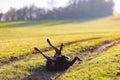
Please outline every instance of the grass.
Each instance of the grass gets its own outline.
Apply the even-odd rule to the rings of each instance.
[[[41,21],[32,21],[34,22],[29,21],[27,22],[14,22],[0,23],[0,26],[1,24],[2,28],[0,28],[0,60],[1,62],[5,61],[9,61],[12,57],[18,58],[22,56],[26,56],[33,53],[33,47],[37,46],[38,47],[42,49],[43,49],[49,46],[46,42],[46,38],[50,38],[54,43],[56,45],[57,45],[63,42],[66,43],[81,40],[86,39],[100,37],[104,37],[109,36],[112,34],[110,33],[101,32],[95,33],[97,32],[91,32],[87,31],[88,32],[82,32],[81,28],[86,27],[88,28],[83,28],[86,29],[90,29],[87,25],[91,24],[91,22],[85,23],[74,22],[71,24],[72,23],[67,23],[63,25],[64,24],[59,24],[64,22],[66,21],[50,21],[52,22],[45,21],[47,22]],[[115,33],[116,35],[119,33]],[[85,31],[87,30],[83,30]]]
[[[1,80],[8,80],[6,79],[13,80],[17,80],[17,79],[21,80],[27,77],[27,76],[34,75],[36,73],[40,74],[38,75],[40,76],[44,76],[45,78],[46,74],[46,71],[44,70],[45,64],[45,59],[41,56],[39,55],[31,58],[27,58],[27,59],[20,62],[18,62],[14,64],[6,66],[0,69],[0,71],[1,77],[0,75]],[[101,44],[102,43],[106,40],[104,39],[101,39],[97,40],[90,40],[86,42],[80,42],[69,46],[64,48],[63,53],[66,55],[70,55],[68,56],[74,57],[76,55],[80,55],[81,53],[80,51],[84,49],[86,49],[92,46]],[[53,55],[53,51],[49,51],[49,52],[44,53],[48,55]],[[51,75],[50,77],[52,77]],[[4,76],[5,75],[7,76]]]
[[[104,52],[96,58],[91,60],[91,61],[86,62],[74,68],[63,74],[57,80],[120,80],[120,74],[119,76],[120,70],[120,44],[117,45],[111,48],[107,51]]]
[[[91,39],[85,42],[81,42],[68,46],[70,47],[65,47],[65,48],[63,52],[70,56],[78,55],[82,54],[78,51],[81,51],[95,45],[98,45],[106,41],[112,40],[120,38],[120,22],[118,19],[117,21],[106,19],[101,19],[97,20],[83,22],[79,21],[70,22],[72,21],[33,21],[9,22],[4,22],[0,23],[0,61],[7,61],[12,57],[16,57],[18,58],[22,56],[27,56],[33,53],[33,47],[37,47],[41,49],[44,49],[49,46],[45,40],[47,39],[45,38],[50,38],[54,44],[55,45],[59,45],[59,44],[64,42],[65,43],[77,41],[82,40]],[[117,54],[116,51],[112,51],[112,49],[110,49],[111,54],[110,52],[109,56],[108,55],[107,52],[104,53],[97,58],[90,61],[82,64],[72,70],[70,70],[59,78],[61,80],[75,80],[79,79],[90,80],[88,79],[94,80],[92,79],[99,80],[113,80],[113,79],[117,73],[116,71],[119,67],[117,61],[113,59],[114,63],[112,64],[110,60],[114,55],[112,54]],[[40,56],[35,56],[37,57],[27,58],[26,60],[13,64],[4,67],[0,69],[0,80],[24,80],[26,77],[35,73],[39,73],[41,76],[46,74],[45,73],[44,67],[45,63],[45,59],[44,58]],[[49,55],[52,55],[52,52],[48,52],[45,54]],[[114,59],[115,57],[118,61],[118,57],[115,56]],[[107,62],[102,62],[102,60],[105,61],[109,61]],[[98,39],[92,39],[93,38],[100,38]],[[107,59],[105,56],[108,56],[108,57]],[[101,66],[105,66],[106,67],[101,67]],[[118,44],[117,49],[119,46]]]
[[[119,38],[119,30],[118,28],[120,24],[119,23],[119,22],[107,20],[106,21],[102,20],[94,20],[96,21],[84,22],[74,21],[73,23],[65,21],[31,21],[14,22],[0,23],[0,24],[2,27],[0,29],[0,61],[7,61],[11,59],[11,57],[13,57],[18,58],[22,56],[26,56],[33,53],[33,47],[37,46],[38,47],[42,49],[43,49],[49,46],[46,42],[46,38],[49,38],[55,43],[53,44],[58,45],[63,42],[65,43],[70,42],[86,39],[90,38],[101,37],[111,37],[113,34],[114,38],[113,39],[115,38]],[[64,24],[60,24],[63,23],[64,22]]]

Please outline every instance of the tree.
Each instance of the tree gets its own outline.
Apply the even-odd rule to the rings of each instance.
[[[26,6],[22,8],[17,10],[16,13],[17,20],[28,20],[28,7]]]
[[[113,13],[113,9],[114,5],[113,0],[106,0],[108,1],[104,0],[69,0],[69,2],[67,6],[65,7],[55,7],[56,1],[54,0],[50,0],[48,2],[50,8],[51,6],[51,9],[47,9],[49,10],[43,8],[39,8],[33,5],[27,6],[20,9],[15,10],[17,9],[12,8],[7,12],[5,14],[4,13],[2,18],[6,21],[23,20],[35,20],[52,19],[74,19],[89,18],[98,17],[111,16]]]
[[[4,13],[0,12],[0,21],[1,21],[3,14]]]
[[[15,21],[16,19],[16,14],[15,16],[16,12],[16,9],[14,8],[10,8],[10,10],[5,13],[4,16],[4,20],[7,21]]]

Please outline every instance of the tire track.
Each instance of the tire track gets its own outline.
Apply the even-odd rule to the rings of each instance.
[[[98,46],[93,50],[88,51],[81,54],[80,57],[83,61],[84,62],[92,59],[101,53],[107,50],[115,45],[120,43],[120,40],[119,39],[117,40],[106,42],[105,43],[100,45],[101,46]]]
[[[13,56],[7,61],[1,61],[0,59],[0,68],[4,67],[5,66],[19,62],[25,60],[25,59],[33,57],[39,55],[39,53],[33,52],[33,53],[25,56],[21,56],[18,58]],[[75,41],[66,43],[64,43],[65,46],[69,46],[73,44],[75,44],[81,42],[85,42],[91,40],[99,39],[103,37],[94,37],[96,38],[92,38],[80,40]],[[51,47],[47,47],[43,49],[40,49],[44,52],[52,51],[53,49]],[[59,47],[58,45],[57,47]]]
[[[103,52],[109,49],[117,44],[119,44],[120,43],[120,39],[116,39],[116,40],[105,42],[102,44],[98,46],[96,46],[93,50],[91,47],[91,49],[87,51],[82,53],[79,58],[83,60],[82,63],[80,63],[81,64],[94,58],[98,56],[96,55],[98,55]],[[65,72],[62,73],[61,71],[59,74],[55,74],[55,76],[51,76],[55,78],[53,80],[57,80],[58,77],[59,79],[60,75],[61,75]],[[75,63],[77,64],[75,64],[69,68],[71,69],[78,65],[79,65],[79,63]],[[42,79],[45,80],[50,80],[52,79]],[[42,80],[38,77],[39,79],[37,80]],[[32,77],[33,79],[32,80],[36,79]],[[68,70],[69,70],[69,69],[68,68]]]
[[[104,51],[105,51],[117,44],[120,43],[120,39],[116,39],[118,40],[108,41],[106,43],[106,41],[102,44],[101,45],[93,46],[94,48],[95,49],[91,48],[89,49],[84,52],[83,51],[81,55],[80,56],[80,57],[83,61],[81,62],[83,63],[90,60],[94,58],[98,55]],[[58,77],[67,71],[59,72],[48,72],[45,70],[43,70],[44,74],[42,75],[40,75],[40,74],[36,72],[36,73],[31,75],[27,77],[26,76],[26,80],[57,80],[57,78],[60,78]],[[78,65],[78,63],[74,65],[70,68],[70,69]]]

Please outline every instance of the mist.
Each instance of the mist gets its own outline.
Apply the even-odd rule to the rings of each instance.
[[[36,6],[33,4],[29,6],[25,6],[25,7],[18,9],[14,8],[10,8],[6,13],[2,13],[1,11],[0,16],[0,21],[13,21],[30,20],[40,20],[57,19],[78,19],[95,18],[109,16],[113,15],[114,11],[114,4],[113,0],[107,0],[109,1],[103,0],[76,0],[72,1],[74,0],[69,0],[66,6],[57,6],[56,8],[55,4],[56,6],[56,1],[52,0],[51,0],[48,2],[49,8],[40,8]]]

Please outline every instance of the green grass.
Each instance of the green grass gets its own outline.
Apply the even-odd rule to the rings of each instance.
[[[6,22],[0,23],[0,61],[7,61],[12,57],[16,57],[18,58],[22,56],[27,56],[33,53],[33,47],[37,47],[41,49],[44,49],[49,46],[46,41],[47,38],[51,38],[50,39],[54,45],[58,45],[61,43],[65,43],[72,42],[80,40],[83,40],[95,38],[100,38],[98,39],[89,40],[85,42],[80,42],[69,46],[64,49],[63,53],[70,56],[78,55],[82,54],[78,51],[81,51],[90,47],[91,46],[98,45],[106,41],[112,40],[120,38],[120,21],[116,21],[107,19],[98,19],[100,20],[84,21],[72,21],[74,22],[68,21],[31,21],[11,22]],[[110,49],[111,54],[108,55],[107,52],[104,53],[97,58],[90,61],[82,64],[72,70],[71,70],[67,72],[58,79],[63,80],[74,80],[86,78],[83,80],[89,80],[89,76],[91,80],[95,79],[96,80],[113,80],[115,77],[114,71],[118,70],[119,66],[115,59],[114,61],[116,62],[112,64],[110,60],[112,55],[112,54],[116,54],[116,51],[112,51],[112,49]],[[40,56],[36,56],[38,57],[29,58],[24,61],[19,62],[11,65],[6,66],[0,69],[0,80],[20,80],[28,76],[37,72],[41,75],[45,75],[44,67],[45,63],[45,59]],[[100,59],[104,61],[108,61],[108,64],[104,62],[99,61]],[[47,55],[52,55],[52,52],[47,52]],[[101,66],[105,66],[106,67],[101,67]],[[104,57],[108,56],[108,58]],[[109,68],[109,67],[109,66],[113,68]]]
[[[0,74],[1,74],[0,78],[3,80],[3,79],[6,80],[8,79],[13,80],[18,79],[20,80],[32,74],[37,73],[38,73],[40,77],[41,75],[45,76],[46,74],[46,73],[44,69],[45,67],[45,59],[40,55],[38,55],[38,56],[30,58],[28,58],[25,60],[8,66],[6,66],[0,69]],[[81,42],[71,45],[67,47],[65,47],[64,51],[63,49],[63,54],[71,56],[72,58],[76,55],[80,55],[81,53],[80,51],[84,49],[86,49],[92,46],[101,44],[102,43],[107,40],[105,39],[101,39],[97,40],[90,40],[86,42]],[[48,55],[53,55],[53,50],[51,53],[51,51],[49,52],[44,53]],[[5,75],[7,76],[4,76]]]
[[[91,61],[86,62],[70,70],[69,70],[65,73],[60,76],[59,79],[56,80],[120,80],[120,75],[118,75],[120,72],[120,44],[117,45],[111,48],[107,51],[104,52],[96,58],[91,60]]]
[[[63,42],[65,43],[70,42],[76,41],[84,39],[99,37],[109,37],[114,36],[114,38],[119,38],[119,22],[107,20],[97,20],[93,21],[87,22],[76,21],[72,22],[68,21],[35,21],[13,22],[0,23],[0,24],[2,27],[0,29],[0,61],[8,61],[11,57],[15,57],[18,58],[21,56],[26,56],[33,53],[33,47],[37,46],[38,47],[42,49],[43,49],[49,46],[46,42],[46,38],[50,38],[54,43],[56,45],[58,45]],[[65,24],[62,24],[63,23]]]

